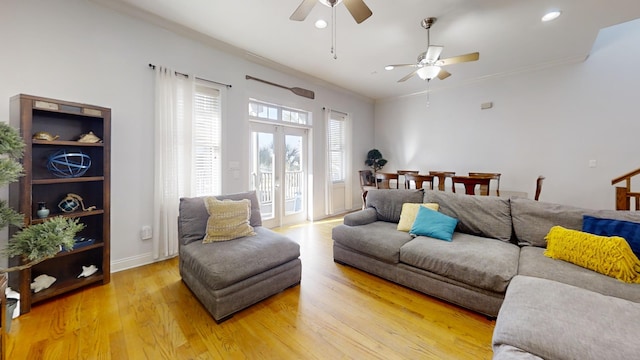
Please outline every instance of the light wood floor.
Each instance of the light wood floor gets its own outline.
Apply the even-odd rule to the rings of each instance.
[[[333,263],[331,229],[341,222],[341,218],[276,229],[301,243],[303,274],[301,285],[274,296],[237,314],[218,326],[181,281],[175,259],[113,274],[111,284],[90,288],[35,306],[30,313],[14,319],[7,344],[8,359],[331,359],[490,359],[492,355],[490,344],[494,323],[483,316],[383,280],[355,269]]]

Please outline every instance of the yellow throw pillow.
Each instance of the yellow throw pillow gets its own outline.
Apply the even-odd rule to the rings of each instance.
[[[206,197],[204,200],[209,216],[207,223],[206,233],[202,243],[207,243],[230,240],[241,237],[256,235],[249,223],[251,212],[251,201],[247,199],[236,201],[227,200],[221,201],[213,197]]]
[[[575,230],[566,229],[560,226],[553,226],[546,237],[547,245],[544,255],[555,259],[567,261],[577,265],[629,283],[640,283],[640,261],[624,238],[617,236],[608,237],[595,235]]]
[[[439,210],[439,204],[435,203],[422,203],[424,204],[416,203],[403,203],[399,222],[397,228],[398,231],[403,231],[408,232],[410,231],[415,220],[420,206],[426,207],[432,210],[437,211]]]

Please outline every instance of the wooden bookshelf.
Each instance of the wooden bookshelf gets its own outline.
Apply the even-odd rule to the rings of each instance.
[[[26,146],[23,159],[24,175],[19,182],[10,185],[9,199],[11,206],[24,215],[24,226],[41,223],[52,217],[59,216],[77,218],[86,226],[78,236],[93,239],[94,243],[69,251],[62,251],[56,256],[17,273],[17,277],[11,274],[9,284],[21,294],[21,313],[29,312],[33,304],[93,284],[107,284],[110,280],[110,133],[111,110],[103,107],[21,94],[12,97],[10,103],[11,125],[19,129]],[[50,155],[62,150],[87,154],[92,163],[81,177],[58,177],[47,168],[47,161]],[[57,207],[59,203],[68,194],[78,194],[83,200],[83,204],[92,210],[84,211],[80,209],[71,212],[65,212]],[[57,278],[52,286],[37,293],[29,289],[33,279],[42,273]],[[76,141],[80,135],[91,131],[103,141],[97,143],[84,143]],[[78,278],[83,266],[95,265],[99,270],[87,278]],[[46,218],[39,218],[36,211],[40,202],[45,202],[51,214]],[[36,132],[45,132],[59,137],[52,141],[32,139]],[[13,258],[9,260],[14,265],[22,264],[22,259]]]

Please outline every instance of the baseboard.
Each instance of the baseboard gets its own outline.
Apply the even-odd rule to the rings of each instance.
[[[156,261],[153,257],[152,253],[146,253],[131,257],[118,260],[111,262],[111,272],[113,273],[133,268],[145,265],[152,263]]]

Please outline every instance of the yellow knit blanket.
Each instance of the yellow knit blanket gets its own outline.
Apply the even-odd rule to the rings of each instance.
[[[640,261],[624,238],[618,236],[608,237],[595,235],[579,231],[567,229],[560,226],[553,226],[546,237],[547,248],[543,255],[556,259],[564,260],[588,269],[593,270],[628,283],[640,283]]]

